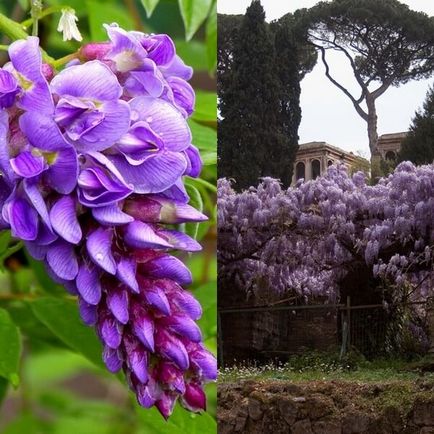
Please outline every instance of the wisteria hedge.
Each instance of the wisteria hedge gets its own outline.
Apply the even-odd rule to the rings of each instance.
[[[326,175],[309,182],[299,181],[295,187],[283,190],[278,181],[266,178],[257,186],[237,194],[232,188],[230,180],[220,179],[218,186],[218,223],[222,241],[218,248],[219,278],[236,284],[239,289],[259,293],[264,290],[276,293],[290,293],[307,302],[317,299],[339,301],[351,294],[351,287],[362,288],[366,301],[382,302],[386,307],[406,302],[425,300],[432,295],[432,280],[434,276],[434,165],[416,167],[408,162],[402,162],[391,175],[372,186],[361,171],[350,177],[343,166],[331,166]]]

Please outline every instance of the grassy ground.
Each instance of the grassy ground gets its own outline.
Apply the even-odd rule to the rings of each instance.
[[[425,358],[410,362],[397,359],[383,359],[372,361],[367,361],[357,356],[350,356],[343,360],[336,356],[327,356],[316,354],[310,354],[299,357],[293,357],[286,363],[272,363],[265,365],[246,364],[223,368],[219,373],[219,382],[237,382],[241,380],[281,380],[298,382],[311,381],[328,381],[373,382],[414,381],[421,378],[434,381],[434,372],[429,371],[430,366],[434,367],[434,360]]]

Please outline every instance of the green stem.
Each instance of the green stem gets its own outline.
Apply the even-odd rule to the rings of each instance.
[[[62,5],[58,5],[56,6],[51,6],[41,11],[39,15],[38,14],[38,19],[40,20],[45,17],[54,13],[61,12],[63,8],[64,9],[69,7]],[[33,18],[29,18],[22,22],[21,21],[21,26],[26,29],[30,27],[33,23]]]
[[[8,45],[0,45],[0,51],[8,51],[9,47]]]
[[[214,185],[203,179],[199,178],[188,178],[190,183],[196,183],[202,185],[211,191],[215,193],[217,192],[217,187]]]
[[[8,18],[4,15],[0,13],[0,32],[5,34],[9,38],[12,40],[26,39],[28,35],[21,25],[12,20]]]
[[[32,31],[32,36],[38,36],[38,20],[39,20],[42,9],[42,1],[40,0],[30,0],[31,2],[31,9],[30,14],[32,18],[33,22]]]
[[[63,57],[55,60],[51,62],[51,65],[56,69],[64,65],[70,61],[75,59],[78,58],[79,54],[80,53],[76,52],[71,54],[70,54]]]

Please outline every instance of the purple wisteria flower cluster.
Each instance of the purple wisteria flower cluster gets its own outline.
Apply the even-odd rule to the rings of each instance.
[[[44,262],[50,276],[78,298],[81,317],[87,325],[94,326],[104,347],[103,359],[109,371],[116,372],[122,369],[141,406],[148,408],[155,405],[166,419],[171,413],[177,400],[190,411],[205,410],[204,383],[216,379],[216,360],[205,348],[196,321],[201,317],[201,307],[192,294],[182,287],[191,283],[191,273],[178,258],[170,254],[170,250],[197,251],[201,248],[195,240],[173,228],[177,223],[202,221],[207,218],[188,204],[189,199],[182,181],[184,175],[197,177],[201,169],[201,160],[186,120],[194,108],[194,93],[187,81],[193,72],[176,54],[173,42],[167,35],[148,35],[137,32],[128,32],[114,24],[105,26],[110,42],[83,46],[79,57],[58,73],[42,62],[38,38],[32,37],[12,43],[9,48],[10,62],[0,69],[0,164],[1,224],[24,242],[32,257]]]

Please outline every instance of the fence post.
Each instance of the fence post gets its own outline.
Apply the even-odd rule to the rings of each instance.
[[[221,315],[220,311],[218,311],[217,316],[217,342],[218,340],[217,351],[218,359],[220,368],[223,368],[224,364],[223,347],[223,337],[221,323]]]

